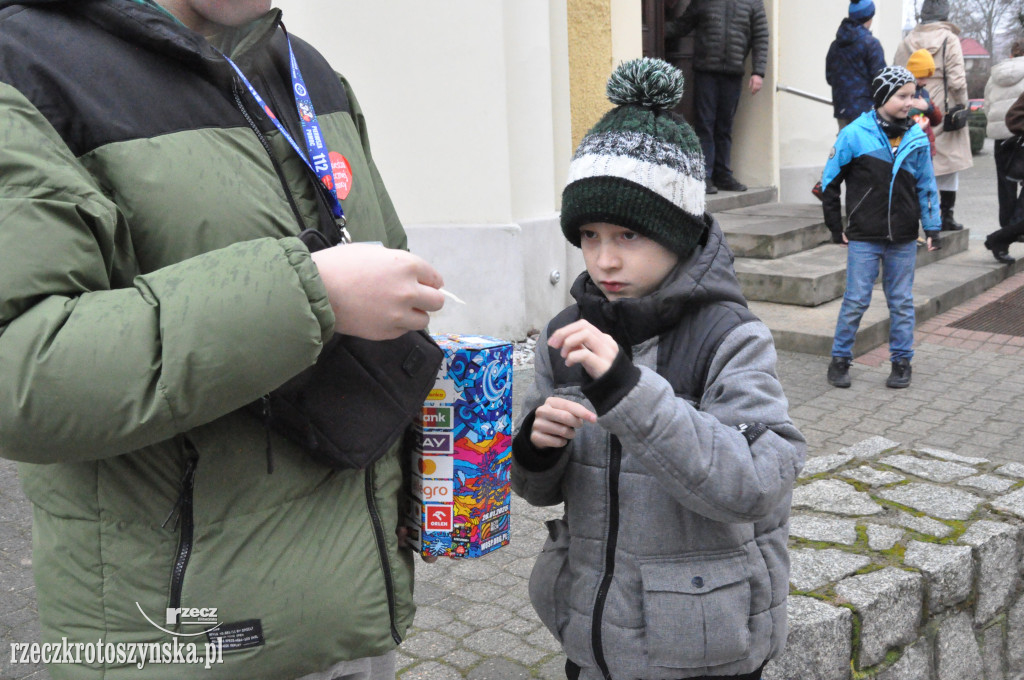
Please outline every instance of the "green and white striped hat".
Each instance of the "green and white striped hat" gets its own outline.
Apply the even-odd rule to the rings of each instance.
[[[562,196],[561,226],[566,239],[580,247],[580,227],[589,223],[605,222],[630,229],[654,240],[682,257],[688,255],[702,238],[705,230],[705,166],[698,138],[689,124],[672,110],[682,98],[684,78],[679,70],[661,59],[642,58],[622,63],[611,75],[605,92],[615,106],[585,135],[570,164],[569,179]]]

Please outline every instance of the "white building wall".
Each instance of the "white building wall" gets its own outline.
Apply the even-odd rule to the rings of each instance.
[[[799,0],[777,0],[777,64],[775,76],[779,84],[831,99],[831,89],[825,79],[825,57],[842,19],[847,15],[848,3]],[[838,130],[831,106],[809,100],[787,92],[777,92],[777,116],[779,136],[778,151],[780,202],[816,202],[809,190],[820,176]],[[884,0],[875,0],[876,11],[871,30],[882,44],[887,64],[891,62],[897,45],[902,36],[903,8],[901,3]]]
[[[447,0],[443,3],[369,2],[362,0],[278,0],[287,28],[315,45],[352,84],[366,115],[374,156],[409,235],[411,249],[438,267],[448,288],[467,301],[466,307],[450,303],[431,320],[435,332],[475,332],[519,339],[563,306],[578,262],[570,264],[556,221],[560,195],[571,150],[568,97],[568,59],[565,0]]]

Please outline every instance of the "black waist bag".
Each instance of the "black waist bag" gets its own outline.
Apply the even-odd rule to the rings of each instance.
[[[316,363],[253,405],[270,428],[299,445],[316,461],[335,469],[362,469],[379,459],[421,413],[423,403],[433,385],[444,353],[425,332],[410,332],[394,340],[374,341],[337,334],[326,344]]]
[[[375,341],[339,334],[326,343],[315,364],[249,407],[267,426],[300,446],[316,461],[336,469],[363,469],[380,458],[421,413],[423,403],[433,386],[444,354],[427,333],[418,330],[388,341]],[[307,242],[313,251],[317,244]]]

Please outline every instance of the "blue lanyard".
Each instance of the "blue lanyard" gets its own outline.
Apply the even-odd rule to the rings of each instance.
[[[241,70],[227,55],[220,53],[233,68],[252,96],[303,161],[310,167],[327,190],[332,213],[344,233],[345,217],[338,195],[328,148],[324,142],[322,131],[306,87],[287,32],[285,33],[289,51],[292,86],[295,102],[307,149],[305,153],[283,125]]]

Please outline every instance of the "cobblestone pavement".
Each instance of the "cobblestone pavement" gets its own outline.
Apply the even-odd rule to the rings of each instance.
[[[947,325],[997,296],[1024,286],[1024,273],[1003,282],[1000,286],[919,326],[912,386],[904,391],[884,387],[889,368],[883,348],[857,358],[851,370],[853,386],[846,390],[830,388],[825,381],[827,358],[781,351],[778,371],[791,404],[791,415],[808,439],[811,455],[833,454],[843,447],[880,435],[906,445],[928,446],[1005,462],[1024,462],[1024,353],[1021,338],[972,334]],[[529,572],[546,533],[543,520],[560,515],[560,508],[533,508],[514,498],[512,509],[512,544],[476,561],[443,560],[434,565],[417,564],[416,598],[419,608],[413,629],[399,651],[401,680],[475,680],[562,679],[564,657],[532,611],[527,595]],[[0,459],[0,680],[43,680],[49,677],[39,666],[11,665],[10,643],[36,641],[39,635],[31,574],[30,510],[18,484],[14,464]],[[976,169],[962,174],[957,216],[972,228],[972,239],[983,238],[995,225],[995,193],[990,141],[985,155],[975,157]],[[533,374],[526,366],[516,371],[516,390],[520,395]]]

